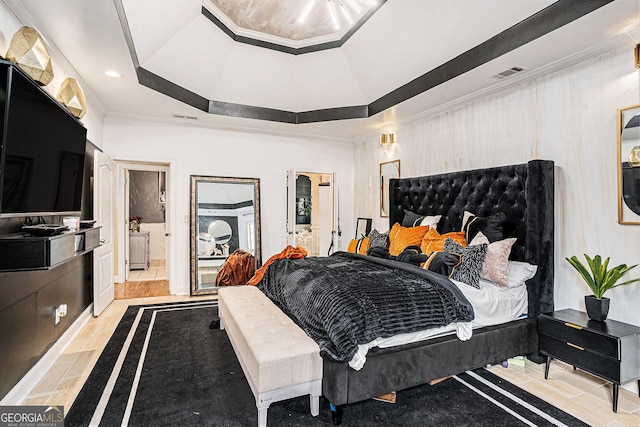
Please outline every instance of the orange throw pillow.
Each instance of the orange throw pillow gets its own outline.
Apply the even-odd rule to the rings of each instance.
[[[421,249],[424,254],[429,254],[435,251],[439,252],[443,251],[444,243],[447,238],[450,238],[464,247],[468,245],[465,238],[464,232],[451,232],[443,234],[444,235],[439,234],[435,228],[430,228],[424,236],[420,244]]]
[[[367,237],[359,239],[352,239],[349,244],[347,251],[351,253],[355,253],[359,254],[366,255],[368,250],[370,246],[370,239]]]
[[[430,228],[429,226],[403,227],[398,223],[394,224],[389,233],[389,254],[395,256],[401,253],[407,246],[420,246],[424,236]]]

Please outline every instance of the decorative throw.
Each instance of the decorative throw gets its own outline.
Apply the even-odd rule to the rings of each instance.
[[[368,343],[379,337],[388,337],[402,333],[413,332],[456,322],[468,322],[474,318],[473,307],[455,285],[444,277],[409,264],[342,252],[338,252],[328,257],[314,257],[302,259],[283,259],[275,261],[270,265],[258,286],[267,296],[296,322],[319,345],[322,356],[340,362],[351,361],[359,345]]]
[[[289,245],[279,253],[274,255],[268,259],[266,263],[256,271],[254,275],[247,283],[247,285],[257,285],[261,281],[263,276],[267,270],[270,264],[277,260],[286,258],[297,259],[306,257],[308,253],[306,249],[300,246],[294,247]]]
[[[218,271],[216,278],[216,286],[230,286],[245,285],[250,278],[254,275],[255,269],[255,257],[248,252],[237,248],[226,260]]]

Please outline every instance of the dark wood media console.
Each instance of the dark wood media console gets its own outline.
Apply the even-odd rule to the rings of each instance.
[[[60,234],[49,236],[34,236],[21,233],[0,237],[0,271],[44,270],[53,268],[74,258],[92,250],[100,245],[100,227],[94,228],[84,228],[67,230]]]

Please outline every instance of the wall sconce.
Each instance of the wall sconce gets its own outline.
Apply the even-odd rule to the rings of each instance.
[[[635,68],[640,68],[640,44],[638,44],[635,46],[634,53],[634,62]]]
[[[385,134],[381,134],[381,145],[385,148],[390,148],[395,142],[395,134],[391,133],[387,133]]]

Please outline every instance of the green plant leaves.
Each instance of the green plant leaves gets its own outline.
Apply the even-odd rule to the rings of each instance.
[[[629,266],[623,264],[608,269],[610,258],[606,258],[603,264],[601,255],[597,255],[592,258],[584,254],[588,267],[588,269],[575,255],[566,259],[580,274],[597,299],[601,299],[606,291],[615,287],[629,284],[640,281],[640,278],[633,279],[625,282],[617,283],[623,275],[638,265]]]

